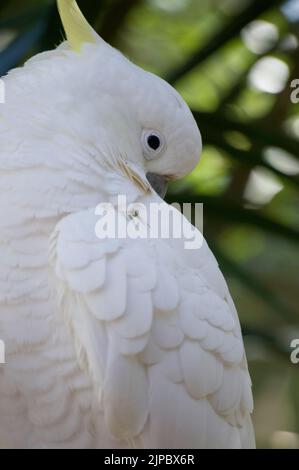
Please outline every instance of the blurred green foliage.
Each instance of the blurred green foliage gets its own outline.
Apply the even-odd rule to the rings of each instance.
[[[298,290],[299,286],[299,105],[291,102],[291,81],[299,77],[299,1],[256,0],[85,0],[78,2],[84,13],[100,34],[140,65],[164,77],[178,89],[190,105],[203,135],[204,147],[201,163],[191,175],[171,187],[168,201],[205,202],[205,234],[228,280],[239,311],[244,333],[253,382],[256,407],[254,419],[259,447],[299,447],[299,367],[290,363],[290,340],[299,336]],[[63,35],[54,0],[0,0],[0,74],[4,74],[34,54],[52,48],[61,42]]]

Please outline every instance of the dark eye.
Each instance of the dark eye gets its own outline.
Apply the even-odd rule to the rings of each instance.
[[[148,137],[147,142],[149,147],[153,150],[155,151],[159,149],[161,145],[161,142],[160,137],[154,134],[153,134],[149,136]]]
[[[162,154],[166,147],[165,139],[163,135],[157,131],[153,130],[144,130],[142,136],[142,140],[144,152],[144,155],[147,160],[151,160],[157,158]]]

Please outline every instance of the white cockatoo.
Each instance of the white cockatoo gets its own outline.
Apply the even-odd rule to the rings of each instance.
[[[96,207],[103,202],[114,208],[120,194],[126,196],[131,209],[122,208],[120,215],[124,221],[142,218],[136,207],[159,203],[169,208],[156,193],[163,193],[165,181],[178,178],[191,171],[197,163],[201,149],[200,133],[188,107],[178,93],[161,79],[139,68],[102,40],[89,25],[74,0],[58,0],[58,5],[68,40],[55,50],[36,55],[22,67],[12,71],[4,78],[6,102],[0,106],[0,256],[0,338],[5,345],[6,363],[0,366],[0,448],[252,448],[255,444],[250,415],[253,407],[250,381],[238,317],[226,284],[213,255],[205,242],[196,250],[186,249],[182,240],[171,238],[101,237]]]

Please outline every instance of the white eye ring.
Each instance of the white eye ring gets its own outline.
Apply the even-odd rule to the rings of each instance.
[[[144,152],[144,157],[148,160],[152,160],[159,157],[164,150],[166,145],[164,137],[158,131],[152,130],[144,130],[142,134],[142,141]]]

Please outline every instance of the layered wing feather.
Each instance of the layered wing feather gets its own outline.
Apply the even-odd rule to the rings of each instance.
[[[242,448],[255,446],[250,416],[253,407],[250,382],[238,318],[225,282],[216,261],[205,242],[202,248],[190,256],[178,241],[165,240],[97,239],[95,232],[97,219],[92,209],[65,218],[56,228],[51,240],[51,260],[53,288],[57,301],[59,315],[63,317],[72,335],[81,367],[87,370],[96,389],[100,407],[103,411],[104,421],[99,424],[98,436],[105,435],[115,441],[115,445],[140,446],[151,448]],[[103,446],[99,440],[96,445]]]

